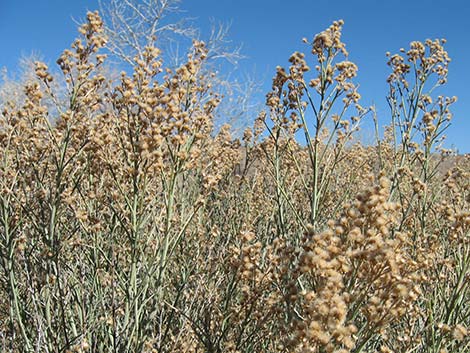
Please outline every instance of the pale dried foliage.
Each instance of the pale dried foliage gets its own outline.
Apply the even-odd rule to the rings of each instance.
[[[241,82],[231,77],[230,72],[237,72],[238,62],[246,57],[242,54],[242,46],[234,44],[229,38],[230,24],[211,20],[210,33],[204,33],[196,25],[196,20],[191,18],[181,7],[181,0],[100,0],[99,3],[104,22],[104,31],[108,39],[106,48],[111,55],[111,60],[118,64],[133,65],[136,56],[143,59],[147,47],[157,47],[162,50],[161,57],[165,59],[166,66],[172,68],[180,66],[185,62],[187,49],[191,47],[192,40],[205,41],[207,58],[201,63],[205,73],[204,77],[211,89],[226,97],[216,108],[214,112],[216,130],[227,123],[242,130],[248,126],[254,109],[261,109],[253,103],[255,94],[260,93],[259,84],[254,76]],[[225,73],[216,75],[212,74],[221,71]],[[233,130],[239,136],[241,132]]]
[[[146,44],[132,60],[134,69],[113,82],[100,69],[107,59],[99,50],[107,43],[102,21],[97,13],[88,13],[88,22],[80,28],[81,37],[58,60],[66,85],[66,100],[57,99],[55,80],[44,63],[36,62],[36,78],[24,85],[24,98],[4,104],[0,117],[0,259],[0,343],[3,351],[20,352],[387,352],[470,352],[470,237],[470,158],[460,155],[456,164],[443,170],[441,163],[455,157],[439,147],[450,118],[449,107],[456,99],[433,96],[434,90],[445,84],[449,59],[441,41],[412,42],[410,51],[389,57],[392,122],[375,146],[362,146],[353,137],[371,110],[360,106],[355,64],[351,62],[341,38],[342,20],[308,41],[311,56],[294,52],[288,69],[278,67],[271,92],[267,96],[267,109],[239,140],[231,137],[228,125],[214,132],[214,111],[221,99],[210,85],[204,65],[209,52],[203,42],[195,41],[185,63],[174,69],[166,68],[158,49]]]

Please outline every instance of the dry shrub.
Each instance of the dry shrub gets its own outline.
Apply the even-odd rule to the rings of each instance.
[[[36,79],[26,85],[24,102],[6,102],[0,115],[0,259],[0,338],[3,351],[28,352],[469,352],[470,298],[470,161],[467,156],[454,156],[439,146],[451,116],[449,108],[456,98],[434,97],[434,90],[445,84],[449,60],[442,40],[411,43],[410,51],[389,56],[391,123],[375,146],[362,146],[353,136],[371,110],[360,106],[355,64],[348,60],[345,45],[341,40],[342,21],[338,21],[308,42],[312,58],[294,52],[288,70],[278,67],[271,92],[267,96],[267,112],[262,113],[241,140],[232,138],[228,126],[214,132],[213,112],[221,99],[211,88],[212,79],[202,67],[208,51],[202,42],[195,42],[185,64],[173,69],[165,68],[158,49],[149,46],[134,62],[133,72],[111,81],[102,68],[107,57],[100,52],[106,45],[102,21],[97,13],[88,13],[88,22],[79,29],[82,36],[57,60],[66,84],[59,93],[47,65],[36,63]]]

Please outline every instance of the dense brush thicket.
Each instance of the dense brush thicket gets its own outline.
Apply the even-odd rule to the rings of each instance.
[[[133,71],[112,80],[102,68],[107,57],[99,52],[107,44],[99,14],[89,12],[87,23],[80,28],[81,37],[57,60],[65,81],[60,91],[46,65],[36,62],[36,78],[24,86],[24,100],[3,104],[0,116],[0,345],[5,352],[314,352],[434,352],[470,352],[470,157],[451,155],[440,147],[451,116],[448,108],[456,99],[434,95],[446,81],[449,59],[442,40],[411,43],[409,51],[388,56],[391,122],[373,146],[360,144],[355,137],[362,120],[374,114],[359,104],[360,96],[355,79],[357,66],[349,61],[341,37],[342,21],[338,21],[308,42],[309,54],[293,53],[288,69],[278,67],[265,110],[239,140],[231,137],[229,126],[216,131],[213,126],[214,110],[223,98],[214,93],[208,71],[202,69],[207,53],[204,43],[195,41],[186,63],[175,69],[165,68],[157,48],[147,47],[143,58],[136,58]]]

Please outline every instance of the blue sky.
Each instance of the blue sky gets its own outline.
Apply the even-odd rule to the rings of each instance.
[[[449,76],[449,84],[438,93],[460,98],[453,108],[454,118],[453,124],[448,133],[448,148],[452,145],[464,153],[470,153],[470,39],[469,35],[470,2],[465,0],[434,1],[430,0],[387,1],[373,0],[352,1],[282,0],[183,0],[181,6],[201,29],[203,34],[209,32],[210,18],[231,23],[230,37],[235,44],[243,43],[243,52],[248,58],[239,63],[238,73],[254,74],[263,80],[264,92],[268,91],[277,65],[287,66],[287,59],[293,51],[308,49],[300,42],[303,37],[311,38],[330,24],[333,20],[344,19],[345,23],[343,34],[352,61],[359,65],[359,81],[363,105],[377,104],[380,122],[388,123],[389,114],[385,99],[387,85],[385,81],[389,71],[386,64],[385,51],[396,52],[402,47],[406,48],[411,41],[429,38],[446,38],[448,42],[446,47],[452,59]],[[87,10],[97,10],[97,0],[0,0],[0,36],[1,40],[0,67],[7,67],[9,71],[14,71],[20,57],[34,52],[40,53],[46,62],[53,63],[64,48],[68,47],[76,35],[76,25],[73,19],[82,20]]]

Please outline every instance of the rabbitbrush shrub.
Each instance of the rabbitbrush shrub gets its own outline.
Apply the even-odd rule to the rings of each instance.
[[[239,140],[231,137],[229,126],[216,131],[213,126],[214,110],[222,98],[213,92],[208,71],[202,69],[208,54],[203,42],[195,42],[186,62],[177,68],[165,68],[157,48],[147,47],[142,57],[135,58],[133,70],[112,80],[104,68],[106,39],[99,14],[89,12],[87,23],[80,28],[81,37],[57,61],[64,80],[60,91],[46,64],[36,62],[36,78],[24,86],[24,100],[4,103],[0,116],[0,344],[4,352],[356,352],[470,352],[470,158],[452,155],[440,146],[451,117],[450,108],[455,99],[435,95],[446,81],[449,59],[442,40],[411,43],[409,51],[388,56],[390,123],[374,145],[361,145],[355,137],[362,121],[375,113],[361,106],[356,65],[350,61],[341,36],[343,21],[339,21],[307,42],[309,54],[293,53],[287,69],[278,66],[265,110]]]

